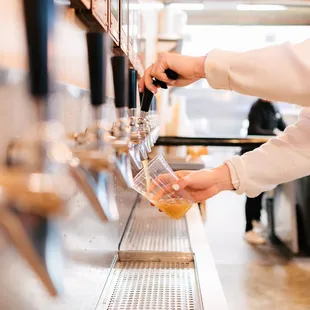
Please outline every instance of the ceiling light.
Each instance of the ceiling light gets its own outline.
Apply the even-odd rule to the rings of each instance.
[[[237,8],[238,11],[284,11],[288,9],[286,6],[282,5],[273,5],[255,4],[237,4],[236,8]]]
[[[204,10],[204,4],[200,3],[172,3],[171,6],[173,8],[179,9],[187,11],[199,11]]]

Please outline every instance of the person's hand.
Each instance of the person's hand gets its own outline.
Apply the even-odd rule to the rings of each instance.
[[[195,202],[204,201],[214,196],[220,192],[226,190],[233,190],[234,188],[231,182],[230,172],[226,164],[223,165],[211,170],[187,171],[177,171],[176,174],[180,179],[176,180],[168,174],[160,176],[156,182],[158,185],[158,181],[163,185],[163,189],[159,191],[160,196],[163,196],[169,193],[178,193],[179,195],[186,196],[183,198],[188,198],[188,193]],[[186,190],[183,192],[182,190]],[[158,197],[159,199],[162,197]]]
[[[224,164],[223,165],[211,170],[202,170],[193,172],[181,178],[172,185],[173,189],[177,192],[179,192],[184,188],[188,194],[189,193],[195,202],[199,202],[204,201],[214,196],[222,191],[227,190],[233,190],[234,188],[231,182],[230,172],[228,166]]]
[[[163,197],[169,193],[172,197],[175,192],[174,188],[173,190],[173,185],[180,179],[188,175],[193,173],[195,171],[181,170],[179,171],[175,171],[174,173],[175,175],[169,173],[160,175],[151,181],[150,187],[150,191],[152,198],[152,200],[156,201],[161,199]],[[174,176],[176,175],[177,177]]]
[[[204,77],[205,77],[204,66],[205,56],[200,57],[196,57],[186,56],[174,53],[162,53],[156,62],[145,70],[144,76],[140,79],[139,84],[139,91],[143,92],[145,86],[154,93],[158,92],[157,91],[157,87],[153,84],[152,78],[154,77],[161,81],[165,82],[169,86],[176,86],[180,87],[188,85]],[[177,80],[173,80],[169,79],[165,73],[165,69],[170,69],[176,72],[179,76]]]

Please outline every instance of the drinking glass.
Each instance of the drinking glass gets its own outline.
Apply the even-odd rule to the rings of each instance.
[[[179,179],[162,155],[158,155],[148,163],[147,168],[141,170],[135,177],[133,183],[133,189],[135,190],[147,199],[159,209],[168,215],[171,219],[180,219],[190,209],[194,202],[189,193],[186,190],[174,191],[171,186]]]

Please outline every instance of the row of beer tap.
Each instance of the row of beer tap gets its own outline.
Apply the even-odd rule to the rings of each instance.
[[[50,99],[54,89],[53,72],[51,56],[54,15],[54,0],[23,0],[24,13],[28,52],[29,74],[29,91],[37,113],[37,122],[26,136],[10,144],[7,154],[7,162],[0,170],[1,208],[0,222],[20,253],[43,283],[51,295],[57,295],[57,283],[50,271],[49,264],[56,263],[47,258],[47,249],[51,239],[51,230],[55,230],[54,219],[61,214],[67,201],[75,194],[78,188],[84,193],[96,213],[103,222],[119,219],[115,195],[115,176],[125,187],[132,188],[133,174],[142,169],[142,161],[147,158],[159,134],[156,117],[149,117],[148,113],[153,99],[153,94],[147,90],[141,95],[141,111],[137,111],[137,71],[128,67],[127,56],[114,56],[109,59],[110,41],[108,34],[96,32],[87,32],[86,37],[88,55],[90,90],[90,97],[94,118],[93,124],[83,133],[75,133],[70,140],[62,125],[54,118],[53,103]],[[112,117],[104,114],[103,106],[106,101],[107,66],[111,60],[114,86],[116,119],[112,127],[108,127],[105,120]]]
[[[87,192],[96,211],[103,220],[112,220],[117,218],[117,209],[115,199],[114,183],[113,179],[115,175],[124,187],[132,188],[133,174],[142,169],[142,161],[147,159],[159,133],[155,118],[151,120],[148,115],[153,99],[153,94],[147,90],[141,95],[141,110],[139,116],[137,109],[137,73],[135,69],[128,67],[127,56],[112,56],[111,61],[114,86],[116,119],[111,128],[107,127],[105,120],[112,116],[103,114],[103,106],[106,100],[105,84],[106,80],[106,68],[108,64],[109,36],[103,33],[88,32],[86,36],[88,49],[88,54],[91,103],[95,122],[85,132],[74,134],[74,141],[71,145],[72,153],[78,160],[87,179],[89,184],[96,184]],[[82,188],[85,182],[81,182]]]

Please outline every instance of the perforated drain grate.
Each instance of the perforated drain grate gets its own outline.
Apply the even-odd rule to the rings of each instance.
[[[104,296],[104,297],[98,305],[97,310],[191,310],[202,309],[199,297],[195,271],[193,263],[183,263],[133,262],[118,262],[113,272],[112,279],[110,285],[107,285],[109,291]]]
[[[159,212],[156,208],[152,208],[144,202],[143,202],[138,205],[133,214],[125,233],[120,250],[123,251],[157,251],[190,253],[191,251],[185,218],[178,220],[172,220],[166,215]]]

